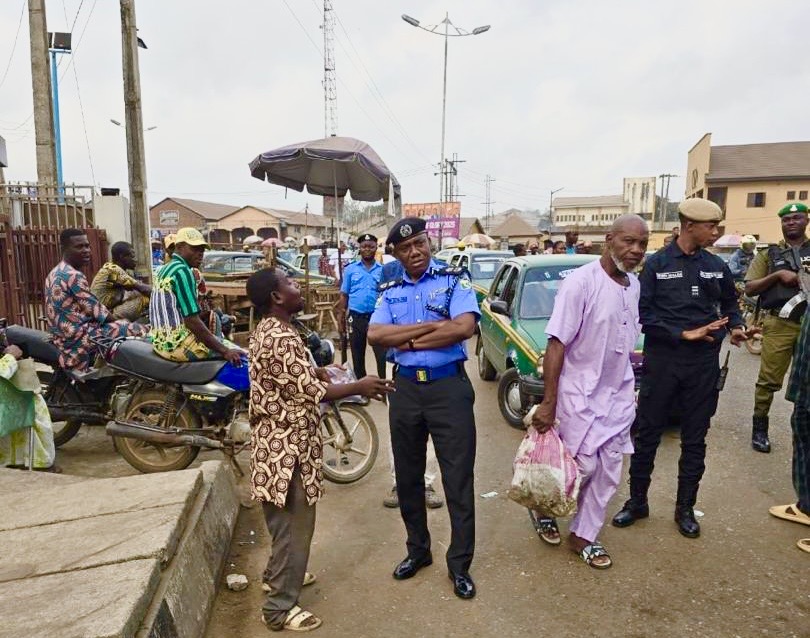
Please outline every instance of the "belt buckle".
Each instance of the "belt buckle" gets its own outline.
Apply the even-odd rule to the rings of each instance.
[[[422,383],[427,383],[429,380],[429,370],[425,368],[416,368],[416,381]]]

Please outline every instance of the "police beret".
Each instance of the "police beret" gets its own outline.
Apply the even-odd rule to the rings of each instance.
[[[364,233],[366,234],[359,235],[357,239],[358,243],[360,243],[368,241],[375,242],[375,243],[379,240],[375,236],[368,233]]]
[[[717,204],[709,200],[698,198],[690,198],[682,201],[679,205],[678,210],[687,220],[698,222],[718,222],[723,220],[723,212]]]
[[[778,216],[781,217],[788,214],[795,213],[808,213],[808,208],[805,204],[799,203],[792,203],[788,204],[778,211]]]
[[[387,238],[386,243],[395,245],[417,234],[425,231],[426,227],[426,220],[415,217],[408,217],[397,221],[391,229]]]

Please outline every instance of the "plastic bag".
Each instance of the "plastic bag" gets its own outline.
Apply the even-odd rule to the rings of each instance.
[[[576,511],[577,501],[580,485],[580,478],[576,462],[566,450],[555,428],[541,434],[530,426],[518,449],[514,462],[514,475],[507,495],[517,503],[547,517],[564,517],[573,515]],[[531,411],[527,419],[530,423]]]

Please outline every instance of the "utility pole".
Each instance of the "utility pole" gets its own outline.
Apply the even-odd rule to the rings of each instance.
[[[46,194],[52,192],[57,180],[52,93],[51,77],[49,73],[48,40],[45,5],[45,0],[28,0],[31,63],[36,149],[37,175],[40,188],[44,188]]]
[[[494,202],[491,199],[491,184],[496,180],[489,175],[486,175],[485,182],[485,188],[486,200],[484,203],[486,207],[485,210],[485,232],[489,233],[489,228],[491,216],[491,207]]]
[[[324,94],[324,117],[325,137],[336,136],[338,126],[337,109],[335,53],[335,41],[334,37],[335,19],[331,0],[324,0],[323,7],[324,65],[324,78],[323,82]]]
[[[659,176],[661,179],[661,198],[660,215],[658,227],[659,230],[663,229],[666,222],[667,207],[669,186],[670,184],[670,178],[678,176],[674,174],[663,174]]]
[[[460,160],[457,153],[453,153],[453,160],[446,160],[446,169],[445,173],[446,183],[445,191],[446,195],[446,202],[458,201],[458,190],[457,179],[458,172],[455,164],[465,163],[467,160]]]
[[[151,281],[151,258],[148,215],[147,189],[139,70],[138,57],[138,42],[135,13],[134,0],[120,0],[122,39],[122,53],[124,88],[126,136],[130,203],[130,224],[131,238],[136,260],[136,276],[145,281]]]

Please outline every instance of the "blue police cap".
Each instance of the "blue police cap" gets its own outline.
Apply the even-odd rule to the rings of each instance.
[[[425,231],[427,222],[423,219],[415,217],[408,217],[397,221],[391,229],[385,243],[395,245],[417,234]]]
[[[359,235],[357,239],[358,243],[362,243],[368,241],[375,242],[375,244],[378,240],[377,237],[368,233],[364,233],[366,234]]]

